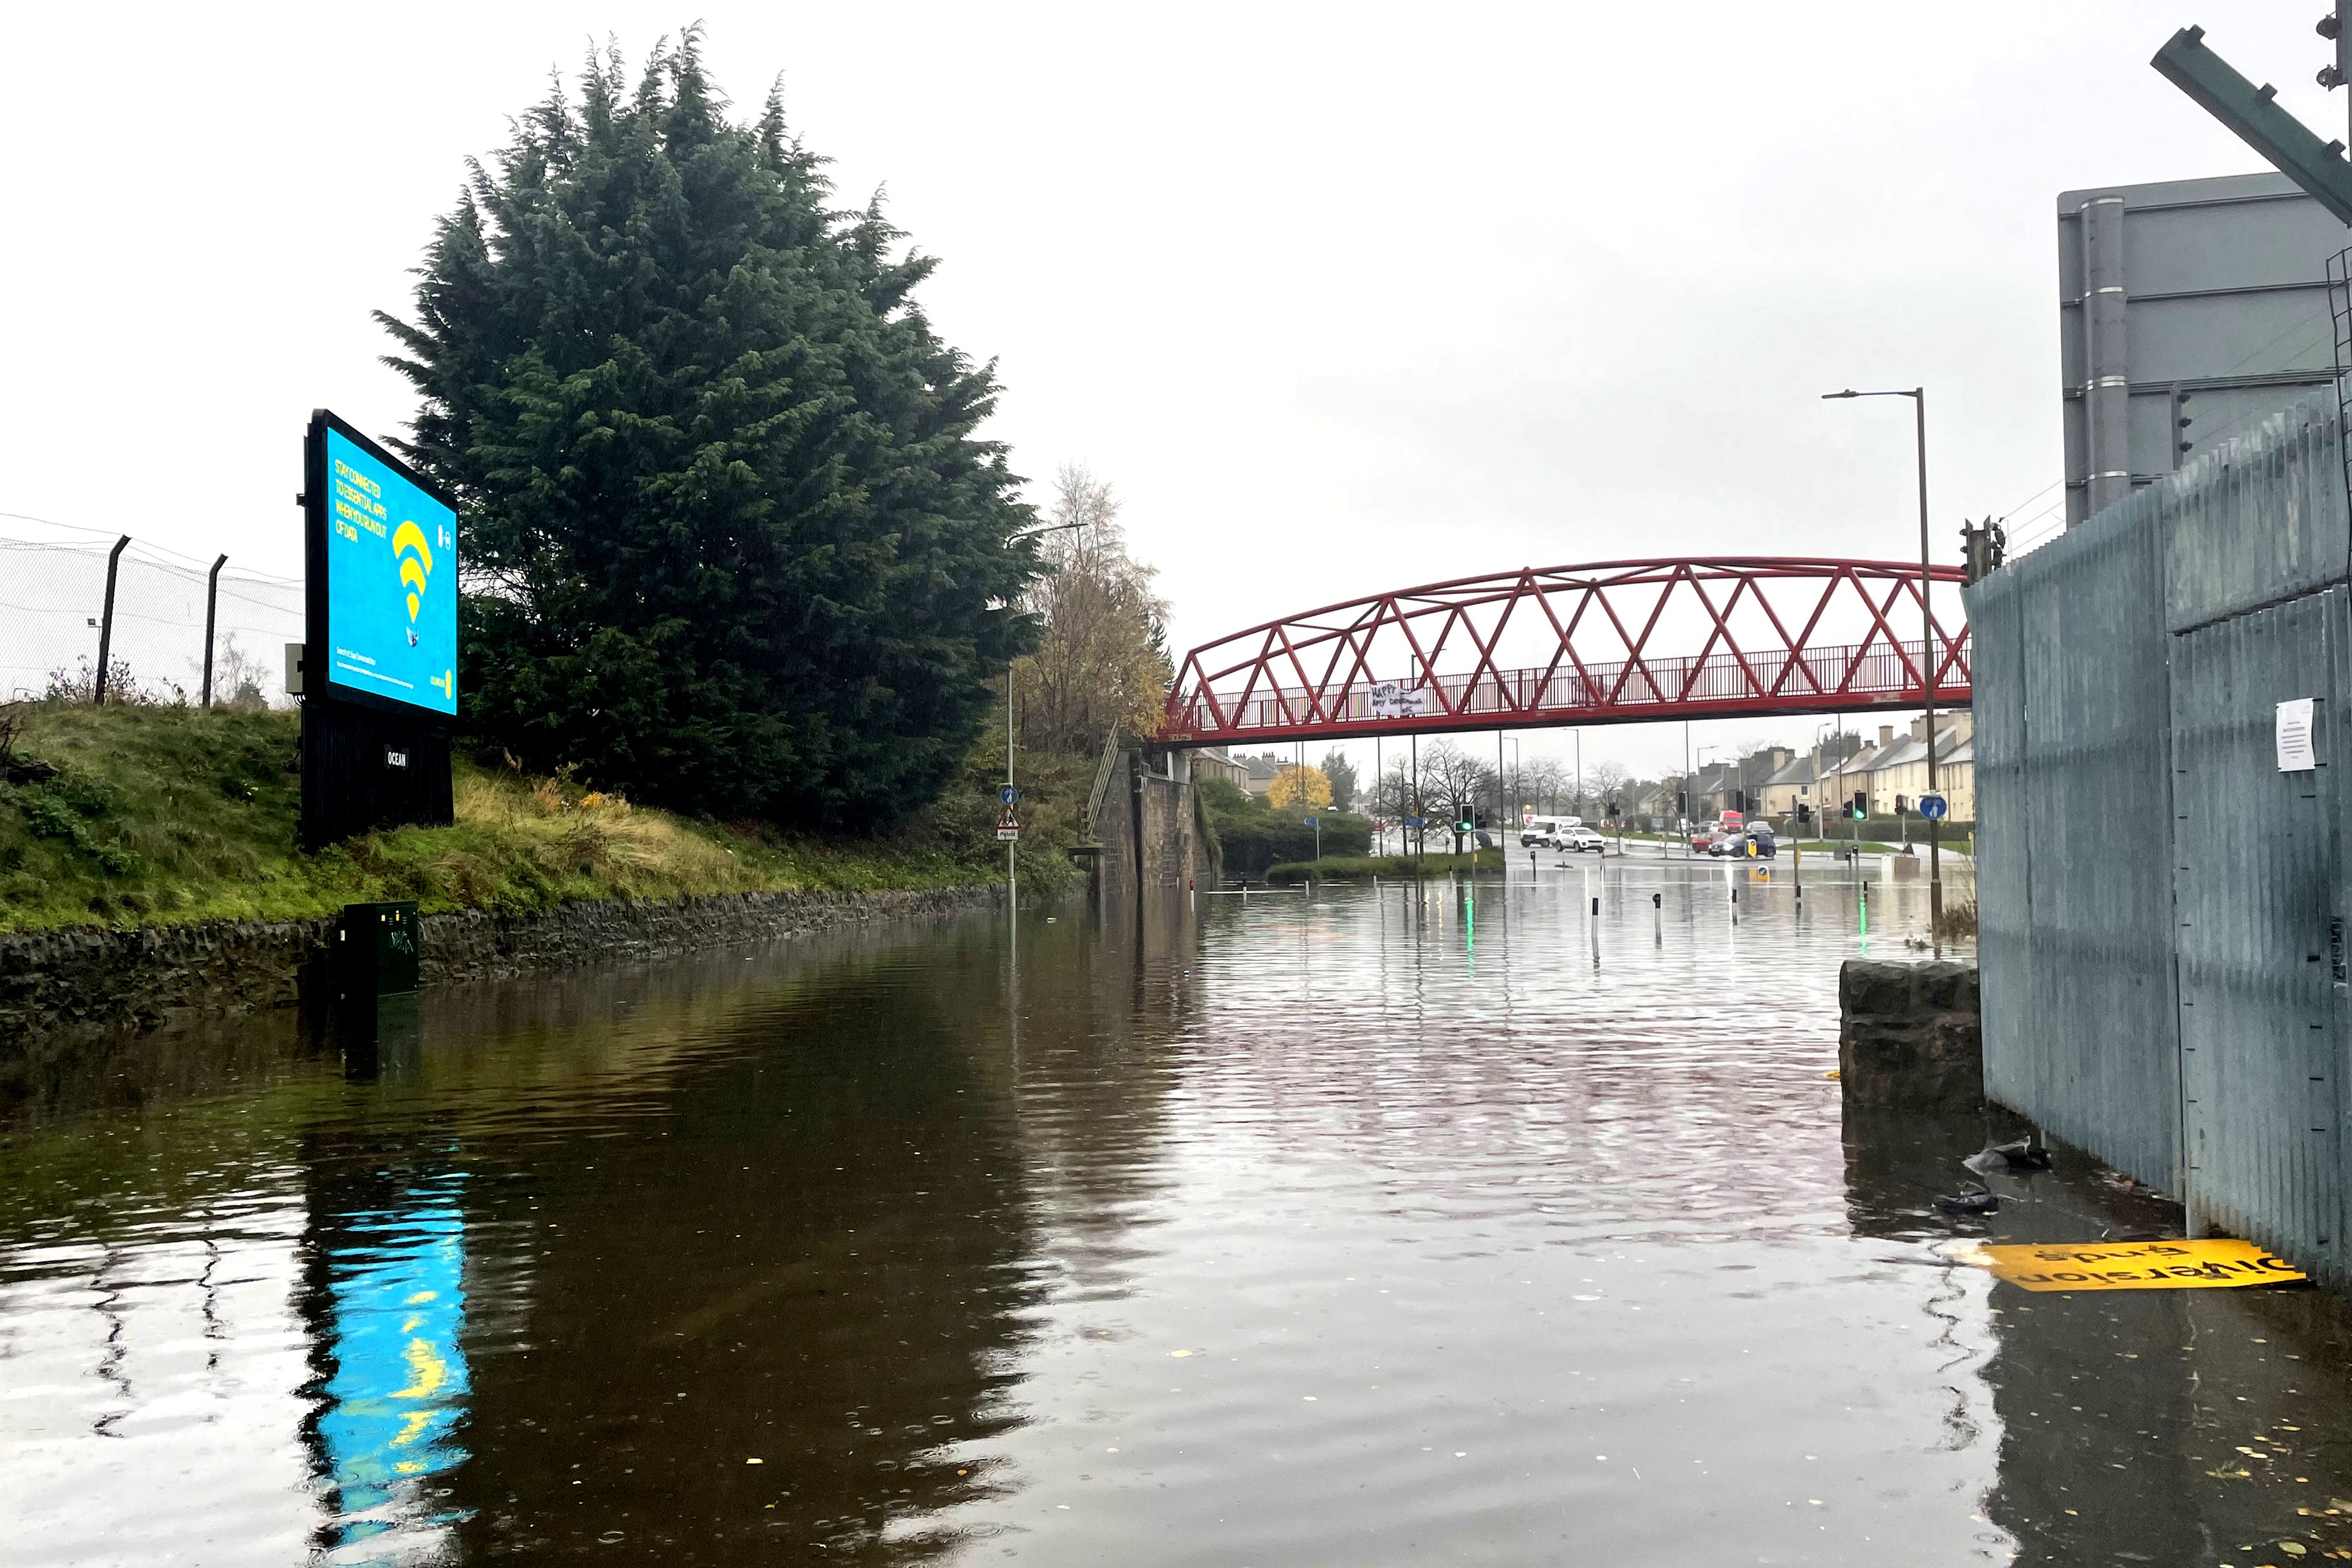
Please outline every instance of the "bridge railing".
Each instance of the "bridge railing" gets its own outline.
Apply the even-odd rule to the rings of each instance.
[[[1429,694],[1419,724],[1453,716],[1475,721],[1633,719],[1708,704],[1759,703],[1790,708],[1889,704],[1917,696],[1924,643],[1915,639],[1899,647],[1883,638],[1872,643],[1809,647],[1794,655],[1786,647],[1705,656],[1666,656],[1563,668],[1436,676],[1420,683]],[[1368,680],[1360,679],[1344,691],[1286,686],[1218,694],[1214,709],[1200,690],[1184,692],[1171,708],[1171,738],[1254,737],[1297,728],[1377,722]],[[1937,682],[1937,700],[1968,700],[1969,641],[1962,632],[1958,648],[1939,641],[1937,658],[1950,661]]]

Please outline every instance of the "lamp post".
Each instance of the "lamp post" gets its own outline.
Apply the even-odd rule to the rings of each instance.
[[[1014,751],[1014,686],[1013,663],[1008,661],[1006,691],[1007,731],[1006,786],[1009,791],[1014,787],[1013,754]],[[1017,915],[1017,839],[1007,840],[1008,918]],[[1005,538],[1007,547],[1023,539],[1088,526],[1085,521],[1075,522],[1044,526],[1016,532]]]
[[[1822,395],[1825,401],[1873,396],[1899,396],[1913,399],[1915,407],[1921,571],[1920,592],[1923,619],[1922,693],[1925,714],[1927,794],[1937,793],[1936,724],[1933,688],[1937,665],[1930,597],[1931,580],[1924,388],[1864,392],[1849,389]],[[1938,823],[1933,818],[1928,821],[1931,874],[1931,939],[1939,945],[1943,919]]]

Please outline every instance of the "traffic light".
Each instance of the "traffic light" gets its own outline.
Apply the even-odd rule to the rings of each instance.
[[[1458,820],[1455,826],[1455,831],[1459,834],[1468,835],[1474,831],[1474,825],[1470,820]]]
[[[1866,790],[1854,793],[1850,805],[1852,817],[1856,820],[1865,819],[1868,814],[1868,795]]]
[[[1679,791],[1676,796],[1677,813],[1678,816],[1688,817],[1688,795],[1686,791]]]
[[[1809,825],[1811,820],[1811,807],[1808,804],[1800,803],[1796,808],[1796,816],[1798,822],[1801,825]]]
[[[1907,814],[1907,804],[1906,797],[1899,794],[1895,796],[1894,803],[1895,812],[1898,818]]]
[[[1620,803],[1612,799],[1606,803],[1606,814],[1608,818],[1613,822],[1621,816]]]

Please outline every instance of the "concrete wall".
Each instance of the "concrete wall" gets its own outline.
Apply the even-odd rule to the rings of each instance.
[[[2135,1175],[2183,1196],[2194,1217],[2264,1243],[2322,1275],[2342,1279],[2347,1174],[2342,1140],[2351,1005],[2336,959],[2352,899],[2341,850],[2346,814],[2332,784],[2352,762],[2337,711],[2351,696],[2344,582],[2352,544],[2336,407],[2331,394],[2289,409],[1990,576],[1967,595],[1973,634],[1985,1075],[1988,1094]],[[2272,744],[2277,703],[2302,696],[2318,699],[2321,768],[2281,773]]]

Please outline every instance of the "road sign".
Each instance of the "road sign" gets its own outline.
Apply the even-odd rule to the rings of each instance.
[[[1009,807],[1016,804],[1021,797],[1019,790],[1012,784],[1008,783],[1001,786],[999,793],[1001,803]]]
[[[1921,795],[1916,803],[1919,815],[1930,820],[1940,821],[1946,817],[1948,807],[1947,798],[1939,795]]]
[[[1003,841],[1016,841],[1021,832],[1021,825],[1016,822],[1000,822],[996,830],[996,837]]]
[[[1402,819],[1402,826],[1408,828],[1419,828],[1425,826],[1427,819],[1423,816],[1407,816]]]
[[[2305,1277],[2257,1244],[2233,1238],[2218,1237],[2171,1241],[2022,1245],[1947,1244],[1946,1257],[1989,1269],[1997,1278],[2032,1291],[2230,1288],[2297,1281]]]
[[[1319,817],[1310,816],[1303,818],[1302,825],[1312,826],[1318,825]]]

